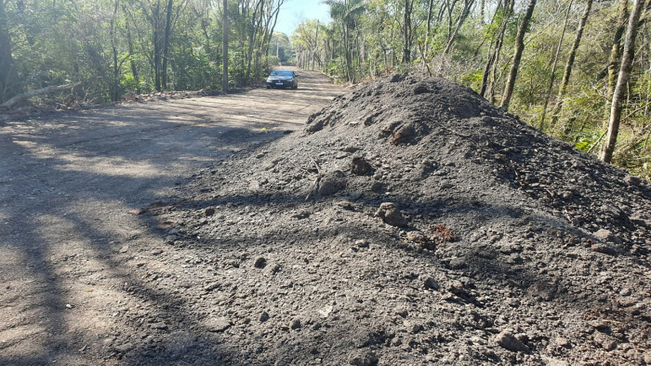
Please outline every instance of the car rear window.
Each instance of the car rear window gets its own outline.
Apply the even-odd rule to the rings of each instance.
[[[272,71],[270,75],[273,76],[292,76],[292,71],[276,70],[274,71]]]

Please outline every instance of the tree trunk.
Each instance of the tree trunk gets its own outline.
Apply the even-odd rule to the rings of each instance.
[[[253,61],[254,49],[256,49],[258,45],[258,36],[260,32],[262,21],[263,12],[264,0],[257,0],[255,6],[254,10],[250,20],[251,24],[249,25],[250,31],[248,35],[249,39],[249,42],[247,54],[247,65],[245,73],[245,77],[247,84],[251,77],[251,68]]]
[[[463,9],[461,15],[460,15],[454,30],[450,35],[446,44],[446,46],[443,52],[443,55],[447,55],[449,52],[455,39],[457,36],[461,27],[469,14],[473,4],[474,4],[474,0],[465,0]]]
[[[489,55],[486,62],[479,94],[483,97],[486,97],[488,88],[489,87],[491,74],[495,74],[495,68],[500,56],[504,38],[507,26],[513,11],[513,1],[508,1],[504,5],[504,14],[494,40],[489,49]],[[497,10],[499,12],[499,5]],[[490,48],[492,48],[492,53],[490,49]]]
[[[425,58],[429,53],[429,46],[431,34],[431,23],[433,10],[434,0],[429,0],[428,7],[427,16],[426,33],[424,49],[424,53],[423,51],[424,56],[423,58],[426,63]]]
[[[51,86],[17,95],[7,100],[7,101],[0,105],[0,107],[11,109],[20,102],[36,96],[51,93],[73,88],[82,84],[78,81],[77,83],[58,86]]]
[[[269,17],[269,22],[265,31],[265,35],[263,38],[262,54],[266,55],[268,54],[271,40],[278,18],[281,6],[283,5],[285,0],[277,0],[275,9],[271,13]]]
[[[607,68],[608,72],[607,77],[607,85],[606,108],[607,113],[609,113],[611,108],[611,103],[614,92],[617,79],[617,66],[621,56],[621,41],[625,30],[626,22],[628,18],[628,0],[621,0],[619,4],[619,15],[610,54]]]
[[[626,89],[626,85],[628,84],[634,58],[635,46],[635,40],[639,23],[640,16],[645,2],[644,0],[636,0],[631,13],[629,19],[624,46],[623,56],[617,82],[615,88],[611,105],[611,110],[606,141],[600,158],[605,162],[611,163],[621,119],[622,105]]]
[[[412,20],[411,14],[413,9],[413,0],[405,0],[404,16],[403,23],[403,63],[407,64],[411,62],[411,42],[412,38],[411,34],[412,28],[411,24]]]
[[[154,11],[152,16],[153,36],[154,58],[154,70],[155,88],[157,91],[161,91],[161,53],[160,44],[159,27],[160,5],[160,0],[158,0]]]
[[[508,110],[519,68],[519,66],[524,48],[524,38],[527,31],[529,22],[531,18],[536,4],[536,0],[530,0],[524,16],[518,29],[518,32],[516,38],[516,47],[513,62],[508,77],[505,89],[501,103],[501,106],[504,110]]]
[[[135,62],[133,57],[134,53],[134,49],[132,40],[131,36],[131,32],[129,27],[127,27],[127,38],[129,54],[131,56],[129,61],[131,70],[136,86],[136,93],[139,94],[141,93],[140,81],[137,66]]]
[[[120,97],[120,83],[119,79],[120,73],[120,66],[118,60],[118,52],[116,43],[115,21],[117,17],[119,6],[119,0],[115,0],[113,16],[110,22],[110,39],[112,51],[113,67],[113,79],[111,83],[111,97],[112,101],[118,101]]]
[[[222,89],[224,92],[228,92],[229,86],[229,82],[228,47],[228,0],[223,0],[223,18],[222,51],[223,58],[222,63]]]
[[[168,88],[167,84],[168,80],[167,73],[168,65],[170,36],[171,30],[171,21],[173,5],[173,0],[168,0],[166,11],[166,22],[164,39],[162,61],[162,78],[162,89],[167,89]]]
[[[343,22],[342,26],[343,36],[343,42],[345,57],[345,62],[347,81],[353,82],[352,67],[351,62],[352,64],[351,56],[349,34],[349,21],[348,14],[344,14]],[[349,11],[349,0],[344,0],[345,12],[348,13]]]
[[[587,0],[585,9],[579,23],[576,34],[573,46],[569,56],[559,90],[557,102],[553,110],[550,123],[552,127],[557,123],[563,104],[563,98],[564,98],[571,74],[577,51],[579,47],[584,29],[591,9],[592,1],[594,0]]]
[[[555,53],[553,60],[549,85],[545,97],[545,101],[543,105],[543,108],[539,129],[544,132],[544,124],[546,116],[548,105],[550,100],[555,79],[556,70],[559,58],[560,53],[564,39],[569,19],[569,15],[573,4],[573,0],[571,0],[567,8],[566,14],[563,26],[558,44]]]
[[[312,67],[311,65],[312,70],[315,70],[315,60],[317,56],[318,48],[318,34],[320,23],[318,19],[317,22],[315,29],[315,45],[313,53],[312,62]]]
[[[4,101],[20,93],[22,90],[17,72],[13,61],[10,38],[8,33],[7,20],[4,8],[4,0],[0,0],[0,102]]]
[[[480,19],[480,25],[482,26],[486,25],[485,20],[484,22],[485,12],[485,0],[480,0],[480,15],[479,13]]]

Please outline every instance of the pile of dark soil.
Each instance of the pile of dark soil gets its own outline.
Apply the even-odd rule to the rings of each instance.
[[[651,239],[651,185],[543,134],[494,107],[471,90],[446,80],[399,75],[375,81],[337,98],[331,105],[309,118],[305,130],[234,157],[197,175],[169,205],[157,205],[149,209],[172,248],[194,249],[200,258],[190,264],[210,267],[215,278],[201,279],[193,305],[198,322],[205,318],[204,341],[215,344],[224,365],[418,365],[425,364],[458,365],[524,364],[529,365],[651,365],[651,268],[649,258]]]

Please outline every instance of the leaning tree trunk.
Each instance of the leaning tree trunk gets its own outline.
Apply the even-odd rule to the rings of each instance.
[[[605,144],[600,158],[605,162],[610,163],[612,159],[621,119],[622,105],[634,58],[634,53],[635,41],[641,13],[644,6],[645,0],[636,0],[630,15],[625,39],[623,56],[616,86],[613,95],[607,135]]]
[[[570,0],[566,13],[564,22],[559,40],[554,56],[552,64],[550,80],[545,96],[545,100],[543,105],[543,109],[541,119],[539,126],[539,129],[544,132],[544,125],[546,117],[548,105],[550,100],[555,79],[556,71],[558,63],[560,53],[566,32],[569,19],[569,15],[573,4],[573,0]]]
[[[58,86],[49,86],[41,89],[35,90],[30,91],[22,94],[17,95],[9,99],[0,105],[0,107],[8,109],[12,109],[21,102],[29,99],[35,96],[71,89],[71,90],[75,87],[81,85],[81,82],[77,82],[77,83]]]
[[[552,128],[554,127],[557,122],[563,105],[563,101],[569,81],[578,49],[581,41],[584,28],[590,12],[593,0],[587,0],[585,9],[579,23],[572,49],[568,58],[559,90],[557,101],[552,113],[550,124]]]
[[[480,94],[482,97],[486,97],[490,81],[490,76],[495,73],[495,65],[499,59],[507,26],[511,16],[513,8],[513,1],[506,1],[504,8],[504,14],[494,39],[489,48],[489,54],[485,66],[480,90]],[[498,5],[498,9],[496,12],[500,9]]]
[[[524,38],[527,31],[529,22],[531,18],[536,4],[536,0],[530,0],[526,10],[526,12],[520,24],[516,38],[516,47],[514,55],[513,63],[510,69],[505,89],[501,103],[501,107],[505,110],[508,110],[519,68],[519,66],[524,48]]]
[[[447,55],[450,52],[452,45],[458,34],[467,17],[470,13],[470,11],[474,3],[474,0],[466,0],[464,3],[464,7],[461,14],[458,19],[457,23],[453,32],[449,36],[446,46],[443,52],[443,55]]]
[[[617,79],[617,65],[620,60],[621,54],[621,45],[622,37],[624,33],[628,16],[628,0],[621,0],[619,6],[619,15],[612,45],[607,68],[607,85],[606,108],[607,113],[610,112],[612,98],[614,93]]]
[[[22,91],[17,72],[12,58],[10,37],[8,33],[7,20],[4,8],[4,0],[0,0],[0,102],[5,101],[18,94]]]

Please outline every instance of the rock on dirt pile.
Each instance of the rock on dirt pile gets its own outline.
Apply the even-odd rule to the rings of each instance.
[[[196,316],[228,316],[230,327],[203,336],[223,349],[223,363],[237,365],[326,365],[517,364],[535,365],[622,364],[651,364],[651,270],[648,251],[651,240],[651,185],[548,136],[494,107],[471,90],[446,80],[397,75],[374,81],[336,99],[329,106],[309,118],[305,130],[230,159],[202,172],[181,192],[171,208],[151,210],[165,226],[168,244],[200,252],[219,283],[195,300]]]

